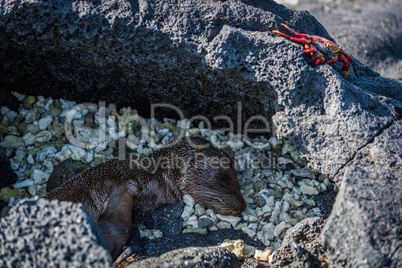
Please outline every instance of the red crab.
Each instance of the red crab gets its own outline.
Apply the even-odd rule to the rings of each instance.
[[[316,65],[320,65],[326,61],[325,55],[329,59],[325,64],[331,65],[335,63],[339,60],[343,63],[341,70],[345,78],[348,76],[350,66],[353,60],[351,56],[345,53],[340,46],[335,43],[335,41],[331,41],[322,37],[314,35],[302,34],[297,32],[293,30],[285,24],[281,24],[294,34],[297,36],[302,37],[300,38],[292,37],[286,34],[276,30],[272,31],[272,33],[280,34],[288,38],[293,41],[303,43],[304,45],[304,53],[310,53],[311,59],[307,62],[309,63],[316,60]]]

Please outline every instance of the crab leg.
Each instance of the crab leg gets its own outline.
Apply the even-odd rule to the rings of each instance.
[[[318,52],[319,51],[317,51],[319,55],[318,56],[318,60],[317,58],[316,64],[317,66],[322,64],[325,60],[325,58],[323,54]]]
[[[311,38],[311,36],[307,34],[305,34],[299,33],[295,31],[285,24],[281,23],[281,25],[288,29],[290,31],[297,36],[305,38]]]
[[[338,56],[335,54],[331,60],[330,60],[325,64],[330,65],[331,65],[335,64],[338,60]]]
[[[273,30],[275,31],[272,31],[272,33],[280,34],[288,38],[293,41],[297,42],[306,43],[311,43],[311,41],[303,38],[298,38],[290,36],[277,30]]]
[[[322,64],[325,60],[325,57],[318,51],[311,53],[312,54],[312,58],[307,62],[310,63],[317,59],[317,61],[315,63],[317,66]]]
[[[313,53],[317,51],[317,49],[314,45],[310,45],[310,46],[309,48],[308,44],[304,45],[306,46],[304,50],[302,50],[306,53]]]
[[[325,60],[325,58],[321,52],[317,50],[317,47],[312,44],[305,44],[305,48],[303,51],[306,53],[310,53],[311,57],[311,59],[307,62],[310,63],[317,59],[316,64],[317,65],[318,65],[322,64]]]
[[[310,63],[317,59],[319,55],[319,54],[316,50],[316,52],[311,53],[311,57],[312,56],[310,60],[308,60],[308,63]]]
[[[346,55],[343,53],[339,53],[339,60],[344,64],[341,69],[341,71],[344,75],[345,79],[347,77],[349,73],[349,69],[351,64],[353,60],[353,58],[348,55]]]

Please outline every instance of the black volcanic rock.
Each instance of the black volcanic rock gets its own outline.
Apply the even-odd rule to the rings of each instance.
[[[83,210],[82,205],[68,202],[49,201],[35,197],[20,202],[9,211],[9,215],[0,219],[0,267],[90,267],[113,267],[106,242],[97,226]]]

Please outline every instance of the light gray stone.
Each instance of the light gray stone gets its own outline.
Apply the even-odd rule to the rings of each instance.
[[[381,166],[371,166],[366,168],[352,167],[347,169],[334,205],[333,210],[323,231],[322,238],[322,245],[330,251],[329,258],[333,264],[348,267],[366,266],[371,267],[398,267],[402,262],[402,220],[401,199],[402,185],[401,174]]]

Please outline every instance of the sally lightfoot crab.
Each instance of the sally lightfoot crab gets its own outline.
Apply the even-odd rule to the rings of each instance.
[[[302,34],[295,31],[286,25],[285,24],[281,24],[294,34],[300,38],[290,36],[277,30],[272,31],[272,33],[280,34],[288,38],[293,41],[303,43],[304,45],[304,52],[310,54],[311,58],[308,63],[312,62],[316,59],[316,65],[320,65],[324,63],[327,57],[329,59],[325,64],[331,65],[335,63],[340,60],[343,64],[341,71],[346,79],[349,73],[349,69],[353,59],[350,55],[346,54],[342,49],[335,41],[331,41],[322,37],[314,35]]]

